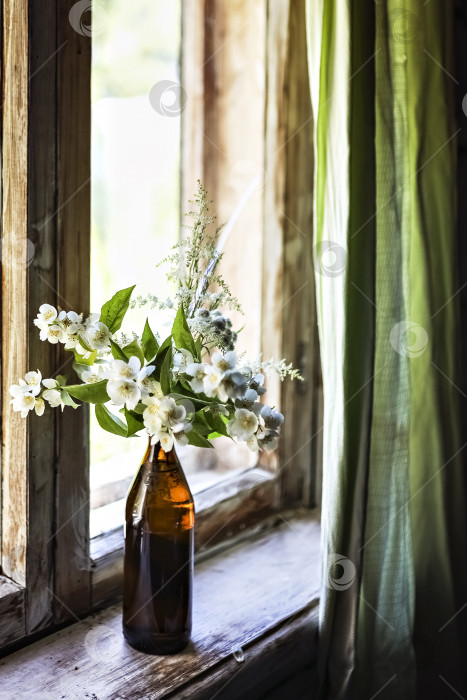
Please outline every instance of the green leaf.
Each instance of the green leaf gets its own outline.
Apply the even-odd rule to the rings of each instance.
[[[127,425],[116,416],[109,411],[105,405],[97,404],[95,407],[95,415],[100,426],[106,431],[122,437],[126,437],[128,432]]]
[[[171,387],[172,377],[171,373],[172,363],[172,348],[170,345],[167,350],[161,367],[160,374],[160,381],[162,392],[165,394],[169,394],[171,391]]]
[[[106,392],[107,380],[103,380],[95,383],[71,385],[66,387],[68,393],[75,398],[88,403],[102,404],[110,400]]]
[[[162,344],[158,349],[154,363],[155,365],[155,370],[151,376],[155,379],[160,382],[161,380],[161,376],[162,366],[170,350],[170,355],[172,355],[172,336],[169,336]]]
[[[206,415],[207,421],[211,428],[216,434],[225,436],[230,437],[227,431],[225,422],[223,421],[222,416],[217,413],[213,413],[206,411]]]
[[[107,302],[102,306],[100,319],[99,320],[106,325],[111,333],[113,333],[120,329],[125,315],[129,307],[129,304],[132,292],[136,285],[119,291]]]
[[[137,340],[135,339],[130,343],[123,348],[123,352],[129,360],[133,356],[137,356],[142,366],[144,363],[144,357],[143,352]]]
[[[141,415],[145,412],[144,411],[147,407],[147,406],[141,403],[138,403],[135,408],[133,412]]]
[[[206,438],[199,434],[193,429],[186,433],[190,445],[207,448],[213,448],[213,445]]]
[[[160,346],[157,352],[156,359],[161,359],[159,358],[164,357],[166,352],[167,352],[168,348],[172,348],[172,337],[170,334]]]
[[[112,354],[115,359],[119,359],[127,363],[128,359],[122,348],[115,342],[112,340],[110,341],[111,345],[111,350]]]
[[[94,351],[87,342],[84,337],[80,332],[79,337],[79,341],[81,346],[88,352],[92,352]]]
[[[87,359],[83,356],[78,353],[76,349],[73,350],[75,356],[75,360],[77,364],[81,365],[85,365],[87,367],[92,366],[94,363],[97,357],[97,350],[92,351],[92,352],[91,356]]]
[[[149,362],[155,357],[159,347],[157,340],[149,325],[148,318],[146,321],[142,337],[142,345],[144,354],[144,358]]]
[[[79,405],[75,403],[67,391],[63,390],[61,390],[61,398],[64,404],[68,406],[70,406],[75,409],[78,408]]]
[[[67,379],[65,375],[57,375],[56,374],[55,379],[58,383],[61,386],[65,386],[67,382]]]
[[[130,437],[134,435],[144,427],[143,417],[134,411],[128,410],[125,406],[124,413],[128,427],[127,433],[127,437]]]
[[[172,387],[172,395],[175,398],[188,398],[192,401],[194,405],[200,408],[214,404],[218,404],[219,401],[217,397],[210,398],[201,393],[197,394],[193,392],[187,382],[180,380]]]
[[[220,415],[216,413],[213,413],[206,407],[195,413],[192,422],[193,428],[200,434],[204,436],[215,437],[225,436],[229,437],[226,428],[226,426]]]
[[[212,430],[208,423],[203,409],[197,411],[193,417],[192,424],[194,430],[198,433],[202,435],[208,435]]]
[[[187,350],[195,357],[197,357],[197,350],[195,342],[193,338],[187,322],[184,310],[183,305],[180,305],[175,318],[172,329],[172,336],[174,340],[176,348],[179,349],[183,348]]]

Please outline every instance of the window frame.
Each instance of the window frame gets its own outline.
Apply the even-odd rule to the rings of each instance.
[[[0,656],[27,638],[73,620],[114,600],[121,592],[123,533],[110,532],[89,542],[89,409],[46,412],[40,421],[25,421],[10,411],[8,387],[30,368],[39,367],[51,377],[71,362],[71,355],[40,341],[31,322],[43,301],[89,311],[90,236],[91,36],[70,26],[69,13],[76,0],[48,0],[40,5],[32,0],[1,0],[4,98],[2,110],[2,371],[3,418],[0,611]],[[319,355],[312,278],[311,106],[304,96],[308,90],[303,16],[305,3],[286,0],[270,3],[262,0],[266,19],[265,170],[268,174],[263,197],[263,232],[268,230],[268,245],[263,245],[262,342],[264,356],[285,356],[305,372],[305,383],[285,383],[275,390],[287,415],[280,452],[262,461],[258,466],[200,493],[197,499],[197,551],[239,536],[285,508],[316,505],[319,501],[321,452]],[[203,125],[219,99],[211,79],[221,77],[222,61],[218,53],[212,56],[213,34],[225,25],[229,5],[218,0],[183,1],[182,45],[192,47],[194,60],[182,55],[182,81],[201,91],[193,102]],[[183,116],[183,173],[196,172],[209,189],[214,157],[199,140],[188,150],[189,110]],[[289,75],[301,76],[301,90],[288,91]],[[226,174],[220,158],[215,169],[218,177]],[[298,313],[289,313],[292,298]]]
[[[8,387],[30,368],[39,367],[51,376],[71,360],[60,349],[54,354],[30,329],[39,304],[46,300],[87,309],[89,302],[90,107],[90,75],[91,48],[89,38],[72,29],[68,16],[72,1],[51,0],[40,4],[28,0],[2,0],[2,15],[4,99],[2,109],[2,370],[3,419],[2,490],[2,573],[19,586],[12,598],[23,599],[21,610],[18,601],[16,624],[0,631],[0,647],[89,611],[90,591],[89,541],[86,503],[88,488],[88,450],[84,438],[88,423],[88,411],[49,412],[39,421],[24,421],[10,410]]]

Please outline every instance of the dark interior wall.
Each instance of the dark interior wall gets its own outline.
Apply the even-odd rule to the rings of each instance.
[[[467,431],[467,234],[467,90],[467,0],[456,0],[455,35],[455,70],[454,77],[458,83],[456,87],[456,103],[458,124],[461,129],[458,138],[458,174],[457,178],[458,196],[458,271],[459,279],[458,284],[460,289],[459,298],[461,316],[460,341],[460,374],[458,384],[461,407],[461,418],[462,442],[466,441]]]

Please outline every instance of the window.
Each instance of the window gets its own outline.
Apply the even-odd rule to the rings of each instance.
[[[156,263],[168,254],[179,235],[180,117],[164,118],[163,101],[158,113],[149,99],[150,88],[161,89],[161,100],[173,97],[170,86],[179,84],[178,68],[181,36],[181,3],[174,0],[169,4],[161,0],[137,0],[130,4],[122,0],[108,0],[100,4],[102,16],[98,31],[93,35],[92,67],[91,220],[91,309],[96,310],[118,290],[138,283],[134,295],[152,293],[165,300],[170,290]],[[90,473],[91,503],[90,538],[122,526],[126,493],[146,448],[145,438],[124,440],[103,431],[91,410]],[[165,330],[168,319],[145,307],[132,309],[125,319],[124,329],[129,335],[133,332],[141,333],[147,314],[152,328]]]
[[[93,189],[93,231],[91,235],[91,44],[94,38],[88,11],[92,2],[52,0],[43,7],[26,0],[3,0],[4,33],[8,36],[4,60],[2,273],[3,277],[2,375],[3,379],[2,572],[0,579],[0,617],[12,623],[0,628],[0,649],[26,636],[86,613],[118,593],[121,574],[121,530],[90,538],[89,505],[99,496],[103,508],[113,504],[108,480],[89,489],[89,414],[85,408],[61,413],[50,411],[39,420],[22,421],[8,410],[8,386],[29,368],[40,367],[46,372],[71,371],[70,355],[40,343],[31,323],[42,301],[87,311],[99,287],[90,287],[90,270],[101,286],[106,284],[104,264],[95,274],[90,241],[118,229],[113,204],[104,231],[100,209],[108,196]],[[287,358],[304,371],[305,383],[281,385],[270,382],[268,396],[288,414],[279,455],[262,456],[260,464],[202,490],[198,493],[197,549],[234,535],[278,508],[316,504],[320,480],[313,470],[319,462],[319,371],[312,276],[311,235],[312,136],[303,18],[304,4],[245,0],[237,3],[181,2],[181,80],[187,99],[180,120],[149,113],[151,118],[160,117],[158,129],[181,130],[181,182],[170,190],[178,212],[193,191],[198,176],[208,189],[222,222],[239,215],[226,246],[225,272],[247,311],[247,352]],[[139,84],[128,89],[124,72],[131,69],[129,61],[122,60],[121,83],[105,94],[109,74],[93,84],[95,125],[93,157],[125,157],[124,145],[116,152],[107,118],[124,129],[150,101]],[[101,39],[111,42],[118,36],[117,54],[135,51],[134,36],[147,11],[156,16],[163,3],[138,0],[138,5],[116,1],[99,3]],[[119,209],[133,219],[149,202],[145,191],[140,200],[119,197]],[[113,481],[115,499],[129,477],[124,472]],[[110,25],[116,8],[123,13],[119,31]],[[99,160],[93,160],[94,188],[99,187]],[[150,40],[148,63],[155,66],[157,53]],[[166,69],[174,81],[174,47]],[[150,231],[161,230],[158,221],[147,225]],[[177,3],[169,4],[176,23]],[[252,308],[252,298],[262,302]]]

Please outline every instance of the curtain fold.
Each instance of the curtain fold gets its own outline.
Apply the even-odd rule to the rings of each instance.
[[[441,698],[465,691],[458,637],[465,618],[461,609],[467,602],[464,448],[460,436],[455,363],[459,322],[455,271],[456,179],[456,126],[454,118],[453,30],[454,8],[452,1],[381,0],[363,5],[352,0],[307,0],[308,59],[315,130],[315,269],[324,394],[323,477],[323,586],[320,619],[319,667],[322,698]]]

